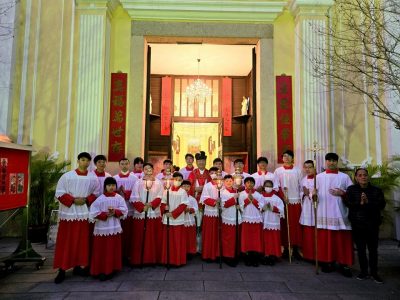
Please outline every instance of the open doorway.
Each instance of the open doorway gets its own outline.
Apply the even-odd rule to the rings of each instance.
[[[180,167],[185,167],[184,157],[186,153],[195,153],[201,149],[208,154],[207,167],[210,167],[214,158],[218,157],[222,158],[240,155],[250,164],[257,145],[254,132],[256,128],[255,115],[255,74],[254,45],[198,44],[180,44],[175,41],[166,44],[164,39],[162,43],[149,43],[151,50],[151,74],[149,78],[150,86],[148,90],[149,108],[149,123],[146,132],[148,139],[148,157],[169,157],[173,159],[174,164]],[[205,98],[196,101],[187,96],[185,92],[187,87],[194,82],[199,77],[211,90],[211,94]],[[223,101],[222,81],[227,78],[231,81],[229,104],[230,114],[227,122]],[[247,109],[243,110],[243,100],[248,99]],[[230,130],[225,130],[225,124],[229,123]],[[224,102],[226,107],[226,96]]]

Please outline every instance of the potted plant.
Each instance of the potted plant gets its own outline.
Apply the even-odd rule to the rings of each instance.
[[[34,242],[45,242],[49,222],[50,214],[53,209],[57,209],[58,205],[57,201],[55,199],[55,191],[57,183],[60,178],[66,171],[66,167],[70,165],[69,161],[57,161],[58,156],[57,152],[51,155],[45,151],[41,151],[32,157],[30,169],[31,177],[28,225],[28,239]]]

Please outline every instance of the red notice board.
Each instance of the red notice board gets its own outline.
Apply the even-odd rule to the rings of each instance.
[[[1,143],[0,144],[0,211],[23,207],[27,205],[28,198],[29,170],[30,156],[31,152],[30,147],[16,145],[8,143]]]

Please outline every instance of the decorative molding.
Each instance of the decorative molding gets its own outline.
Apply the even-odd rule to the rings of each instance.
[[[244,23],[248,22],[267,23],[274,21],[287,5],[287,1],[249,1],[243,0],[229,1],[189,0],[182,0],[178,1],[174,0],[119,0],[123,7],[134,20],[142,20],[149,21],[154,20],[179,21],[202,22],[200,21],[231,22]]]
[[[297,20],[300,16],[313,17],[319,17],[323,16],[327,14],[327,10],[334,4],[334,0],[289,0],[288,6],[290,10]]]

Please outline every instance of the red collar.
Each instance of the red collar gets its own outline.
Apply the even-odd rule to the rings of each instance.
[[[171,186],[171,191],[174,191],[175,192],[179,190],[180,189],[180,185],[179,187],[173,186]]]
[[[235,189],[231,187],[232,188],[224,188],[230,193],[235,193]]]
[[[194,166],[190,167],[186,166],[185,169],[189,171],[190,171],[194,170]]]
[[[116,194],[116,192],[106,192],[103,194],[107,197],[114,197]]]
[[[142,170],[137,171],[135,170],[134,169],[133,173],[138,174],[139,172],[139,174],[143,172]]]
[[[95,170],[94,171],[98,178],[99,177],[105,177],[105,171],[101,172],[98,172],[97,169]]]
[[[326,173],[329,174],[338,174],[338,169],[334,170],[326,169]]]
[[[125,175],[120,172],[119,175],[120,178],[125,178],[129,177],[130,173],[128,173]]]
[[[88,170],[83,171],[83,172],[78,169],[75,169],[75,173],[76,171],[77,175],[82,176],[87,176],[88,172]]]
[[[307,179],[314,179],[314,175],[307,175]]]
[[[262,193],[264,197],[272,197],[274,195],[274,191],[273,191],[269,193],[268,193],[264,191],[263,193]]]
[[[245,189],[246,193],[251,194],[252,194],[256,191],[255,190],[254,188],[250,190],[248,190],[247,188]]]
[[[261,175],[260,176],[264,174],[260,171],[256,172],[259,174],[257,175]],[[267,172],[266,170],[264,175],[267,175],[268,171]]]
[[[293,169],[293,165],[289,166],[282,165],[284,166],[282,167],[286,170],[291,169]]]

